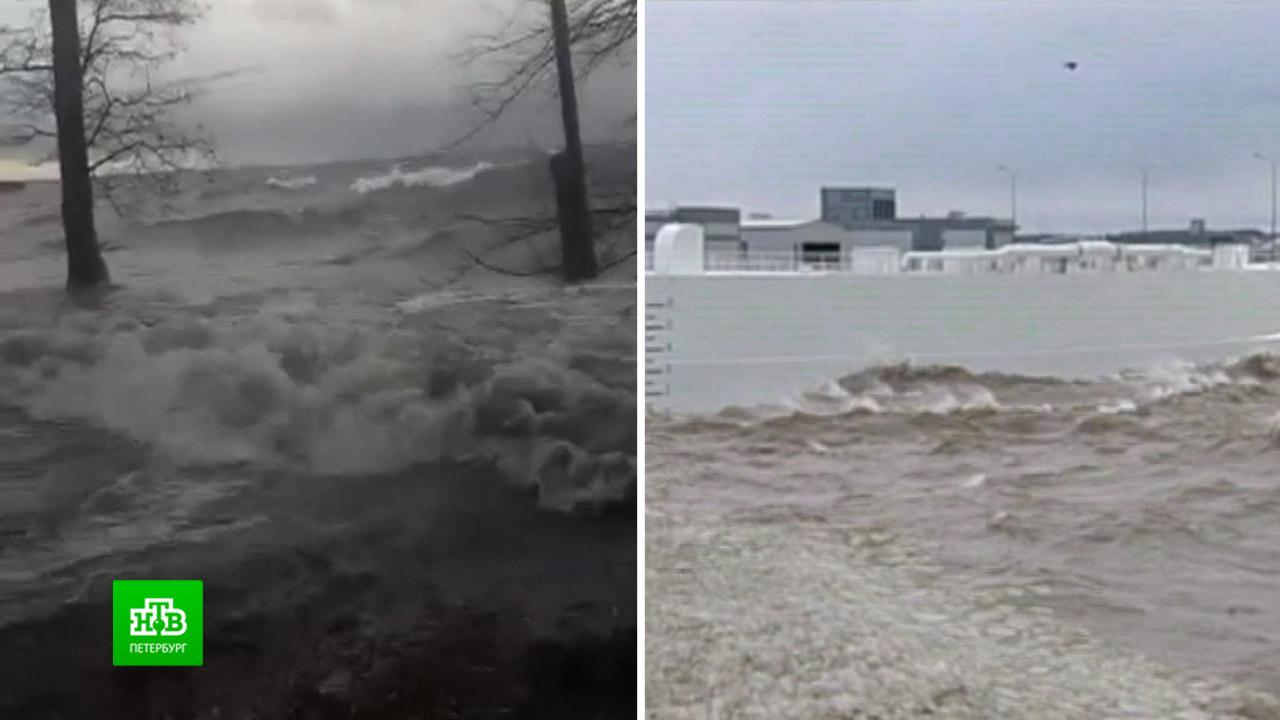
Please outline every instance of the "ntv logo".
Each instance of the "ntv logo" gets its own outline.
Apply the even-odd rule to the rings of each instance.
[[[129,634],[136,637],[177,636],[185,634],[187,630],[187,617],[184,611],[175,607],[173,598],[145,598],[143,608],[133,608],[129,609],[130,623]]]
[[[203,582],[196,580],[114,580],[112,587],[112,661],[114,666],[203,666]]]

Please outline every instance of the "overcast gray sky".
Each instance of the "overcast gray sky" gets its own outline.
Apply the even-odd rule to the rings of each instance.
[[[1181,226],[1193,217],[1205,217],[1213,227],[1269,224],[1269,167],[1252,157],[1255,152],[1280,154],[1280,2],[1076,1],[981,2],[791,2],[715,0],[649,0],[646,12],[646,203],[650,207],[693,202],[729,202],[780,217],[816,217],[819,185],[836,183],[895,185],[901,214],[942,213],[954,209],[1009,216],[1009,179],[997,169],[1002,163],[1019,170],[1019,222],[1026,230],[1092,232],[1136,227],[1141,221],[1141,167],[1148,166],[1151,226]],[[1073,73],[1063,67],[1068,59],[1080,63]]]
[[[257,68],[212,92],[191,108],[190,117],[207,125],[217,139],[223,157],[232,164],[293,162],[392,156],[422,151],[454,138],[472,123],[464,92],[474,78],[474,70],[458,67],[457,54],[471,37],[500,29],[515,7],[537,8],[527,0],[212,0],[207,18],[185,35],[190,49],[173,70],[186,74],[205,74],[240,68]],[[635,59],[628,65],[603,68],[581,92],[585,132],[590,139],[613,139],[632,130],[625,121],[635,115]],[[543,95],[521,108],[484,141],[524,145],[531,133],[544,145],[560,145],[555,100]],[[20,22],[44,0],[0,0],[0,22]]]

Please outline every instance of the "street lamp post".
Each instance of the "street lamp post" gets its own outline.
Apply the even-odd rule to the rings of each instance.
[[[1011,218],[1015,235],[1017,230],[1017,171],[1003,164],[999,166],[999,170],[1009,174],[1010,178],[1010,188]]]
[[[1275,245],[1276,241],[1277,209],[1277,164],[1276,160],[1261,153],[1255,153],[1254,157],[1259,160],[1269,164],[1271,172],[1270,178],[1271,182],[1271,203],[1270,232],[1269,237],[1272,247],[1272,259],[1275,260],[1276,249]]]
[[[1142,226],[1143,242],[1147,242],[1149,238],[1148,233],[1148,186],[1149,174],[1147,169],[1143,168],[1141,172],[1142,194]]]

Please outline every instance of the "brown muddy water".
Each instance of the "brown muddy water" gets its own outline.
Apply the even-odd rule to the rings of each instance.
[[[1268,692],[1280,691],[1280,443],[1280,357],[1257,355],[1215,364],[1171,364],[1088,381],[971,373],[961,368],[886,366],[843,378],[784,407],[732,408],[696,418],[650,417],[647,435],[649,586],[680,585],[681,563],[698,563],[695,538],[684,556],[669,546],[655,547],[655,533],[715,534],[750,527],[780,539],[855,533],[875,548],[901,546],[926,553],[961,596],[1001,590],[1031,596],[1058,621],[1084,629],[1110,647],[1139,654],[1173,670]],[[650,603],[649,666],[676,667],[662,658],[663,629],[654,635],[655,624],[671,628],[675,611]],[[769,565],[761,559],[756,584],[769,582]],[[780,607],[794,599],[779,588]],[[792,652],[801,660],[807,654],[802,642]]]

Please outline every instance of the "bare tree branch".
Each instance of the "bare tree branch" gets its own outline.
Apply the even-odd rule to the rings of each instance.
[[[214,160],[214,144],[200,128],[186,129],[177,122],[176,113],[209,85],[228,76],[224,73],[203,78],[161,79],[161,68],[185,49],[179,38],[180,31],[199,20],[205,8],[196,0],[78,0],[85,10],[81,15],[81,60],[85,122],[92,170],[105,197],[118,212],[125,210],[117,196],[125,187],[165,193],[176,188],[173,172]],[[11,146],[31,145],[52,137],[52,45],[46,11],[35,10],[27,27],[0,26],[0,144]]]
[[[464,255],[473,263],[492,272],[515,277],[533,277],[543,275],[553,275],[559,273],[559,268],[555,266],[551,266],[532,271],[517,271],[501,267],[488,263],[478,256],[462,247],[460,251]]]
[[[540,91],[554,93],[555,65],[554,37],[547,16],[547,0],[526,0],[525,6],[508,17],[501,30],[475,38],[472,46],[457,57],[464,65],[493,65],[485,70],[493,77],[477,82],[471,89],[471,104],[480,113],[481,122],[456,139],[434,151],[445,152],[465,144],[497,121],[511,106],[522,98]],[[585,79],[610,59],[625,63],[631,59],[637,32],[638,11],[636,0],[570,0],[568,4],[571,42],[575,53],[575,73],[579,80]]]
[[[470,214],[457,214],[458,219],[493,228],[502,234],[502,242],[482,250],[486,255],[502,248],[554,231],[557,226],[557,220],[553,215],[531,216],[515,216],[492,218]],[[592,211],[593,221],[602,229],[617,230],[636,221],[636,204],[632,197]],[[535,270],[515,270],[495,265],[465,248],[461,248],[460,252],[475,265],[496,273],[516,277],[532,277],[557,274],[560,268],[550,262]],[[602,258],[601,272],[620,265],[638,254],[634,247],[617,256]],[[624,237],[634,237],[630,232]]]

